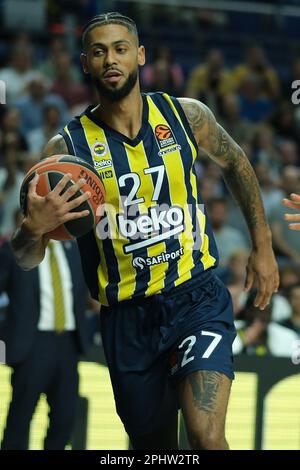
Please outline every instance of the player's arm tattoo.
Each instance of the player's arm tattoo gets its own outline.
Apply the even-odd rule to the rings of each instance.
[[[49,140],[42,152],[42,158],[43,158],[49,157],[54,155],[69,154],[68,149],[66,143],[64,139],[61,135],[58,134]]]
[[[190,374],[189,379],[190,385],[192,390],[193,398],[193,404],[198,410],[203,411],[208,413],[212,413],[216,412],[217,404],[218,393],[221,386],[223,382],[223,374],[217,372],[204,370],[199,373]]]
[[[37,240],[27,228],[24,222],[21,227],[16,230],[11,240],[11,243],[16,260],[19,266],[24,270],[29,270],[36,266],[40,263],[44,256],[44,254],[48,241],[45,237],[43,237]]]
[[[257,179],[252,167],[244,152],[240,147],[217,122],[212,112],[202,103],[196,100],[185,98],[180,98],[180,101],[198,145],[200,152],[204,150],[212,160],[213,160],[219,165],[225,181],[241,209],[247,222],[253,241],[255,241],[256,236],[255,232],[260,228],[266,228],[267,224]]]

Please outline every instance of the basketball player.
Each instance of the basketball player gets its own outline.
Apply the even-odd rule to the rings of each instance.
[[[293,223],[289,223],[289,228],[292,230],[300,230],[300,196],[294,193],[290,195],[290,199],[286,198],[284,198],[282,202],[285,206],[295,210],[299,212],[296,214],[285,214],[285,219],[289,222],[295,222]]]
[[[197,189],[194,165],[197,153],[207,152],[221,169],[224,179],[240,206],[248,225],[253,245],[247,268],[246,290],[257,285],[256,306],[263,310],[278,287],[278,272],[272,248],[270,231],[266,221],[256,178],[245,154],[217,122],[212,112],[203,103],[187,98],[175,99],[163,93],[141,94],[137,68],[145,64],[145,49],[139,45],[136,24],[130,19],[115,12],[96,16],[84,27],[82,62],[84,72],[90,74],[99,94],[99,104],[88,108],[82,115],[72,120],[45,148],[44,156],[72,153],[93,163],[103,181],[106,191],[106,219],[112,236],[100,236],[97,230],[78,240],[86,280],[93,297],[100,300],[103,342],[118,412],[130,437],[134,449],[177,449],[177,407],[182,410],[191,447],[195,449],[228,449],[225,437],[225,419],[233,372],[231,347],[235,336],[231,298],[226,288],[214,274],[213,268],[217,266],[218,256],[211,229]],[[80,182],[61,194],[70,176],[65,176],[47,197],[36,196],[37,177],[32,181],[28,197],[28,215],[12,241],[16,256],[21,266],[29,270],[43,259],[46,241],[44,234],[77,214],[69,211],[87,198],[86,194],[73,201],[68,200],[80,187]]]

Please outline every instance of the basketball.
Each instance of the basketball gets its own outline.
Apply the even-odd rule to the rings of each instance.
[[[70,200],[77,198],[82,194],[87,191],[91,192],[91,197],[76,208],[70,212],[77,211],[89,210],[89,215],[85,217],[67,222],[61,225],[54,230],[46,234],[49,238],[57,240],[66,240],[76,238],[84,235],[90,231],[99,222],[101,215],[100,206],[105,202],[105,190],[102,182],[96,170],[88,163],[82,159],[71,155],[57,155],[42,160],[31,168],[24,178],[20,191],[20,205],[23,213],[26,217],[27,209],[27,200],[28,186],[30,182],[34,177],[36,173],[40,175],[36,189],[38,196],[46,196],[59,182],[63,178],[65,174],[72,174],[72,178],[66,185],[61,195],[73,184],[82,178],[86,180],[86,183]]]

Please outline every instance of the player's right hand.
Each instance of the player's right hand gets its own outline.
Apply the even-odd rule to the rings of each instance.
[[[66,174],[55,187],[54,189],[45,196],[39,196],[36,190],[39,178],[37,173],[29,184],[27,199],[27,215],[23,222],[28,230],[32,233],[33,237],[38,239],[48,232],[53,230],[62,224],[66,222],[90,215],[88,210],[76,212],[69,212],[79,206],[91,196],[91,192],[86,192],[72,200],[70,200],[76,193],[79,190],[83,187],[86,182],[83,178],[79,180],[62,193],[66,185],[72,178],[72,174]]]
[[[278,291],[279,283],[279,278],[278,267],[272,247],[268,242],[267,244],[259,246],[258,248],[252,250],[248,259],[246,270],[247,273],[245,283],[245,289],[248,293],[255,284],[257,290],[257,294],[254,300],[254,306],[260,308],[260,310],[264,310],[266,306],[270,303],[271,297],[273,293]]]

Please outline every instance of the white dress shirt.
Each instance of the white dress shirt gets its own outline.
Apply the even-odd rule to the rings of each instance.
[[[50,264],[50,249],[47,247],[44,260],[42,262],[39,266],[40,300],[40,316],[38,324],[38,330],[43,331],[51,331],[55,330],[54,292],[53,294],[51,269]],[[65,316],[65,331],[74,331],[76,327],[73,307],[72,282],[71,274],[67,259],[63,248],[61,242],[53,240],[54,246],[54,252],[56,256],[61,276],[62,286],[64,296]]]

